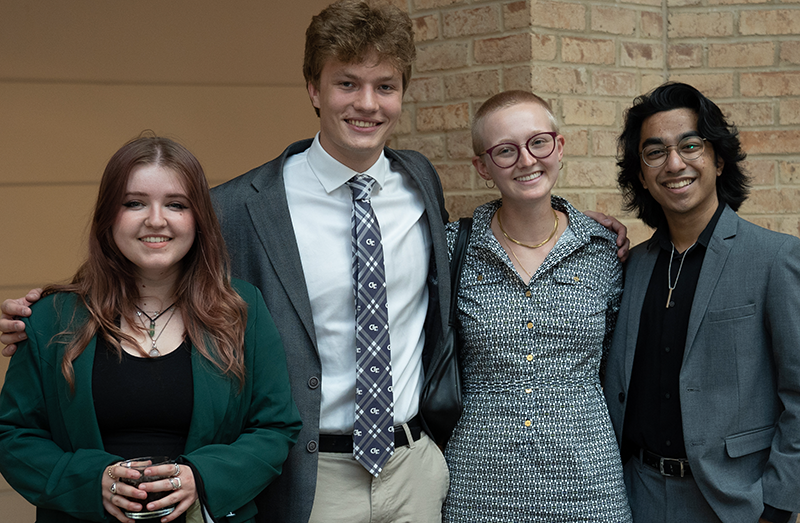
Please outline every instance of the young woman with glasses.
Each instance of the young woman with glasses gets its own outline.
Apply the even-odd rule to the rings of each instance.
[[[492,97],[478,110],[473,125],[474,165],[481,177],[497,186],[502,198],[476,208],[458,299],[458,316],[463,344],[460,356],[463,374],[464,412],[445,451],[451,474],[451,488],[444,508],[444,522],[541,522],[568,521],[621,523],[631,521],[618,450],[601,389],[600,371],[618,311],[622,289],[622,267],[618,259],[615,235],[551,192],[558,179],[565,141],[547,102],[532,93],[511,90]],[[458,226],[450,224],[447,238],[452,249]]]

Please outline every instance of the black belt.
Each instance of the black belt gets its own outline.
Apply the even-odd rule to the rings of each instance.
[[[320,434],[319,443],[319,452],[342,453],[353,453],[353,439],[352,435],[332,435]],[[395,449],[410,444],[402,425],[394,425],[394,429]],[[421,436],[422,430],[418,415],[407,422],[413,441],[419,440]]]
[[[665,458],[644,449],[634,450],[634,455],[639,457],[642,463],[659,471],[663,476],[672,477],[683,477],[692,475],[688,459]]]

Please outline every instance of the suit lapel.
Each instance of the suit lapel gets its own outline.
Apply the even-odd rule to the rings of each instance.
[[[283,180],[283,170],[286,158],[290,155],[302,151],[289,148],[281,155],[278,170],[269,170],[254,179],[252,185],[257,193],[246,199],[245,204],[259,239],[281,285],[289,298],[312,341],[316,345],[311,308],[299,253],[286,197],[286,192]]]
[[[187,453],[213,441],[217,428],[225,428],[224,420],[232,394],[231,386],[236,386],[215,367],[200,354],[193,345],[191,358],[192,364],[194,400],[191,423],[185,449]]]
[[[686,362],[692,347],[701,323],[706,314],[711,297],[715,289],[732,246],[737,231],[739,218],[733,210],[726,206],[713,233],[706,253],[704,258],[695,293],[689,320],[683,362]]]
[[[76,390],[74,396],[70,391],[69,386],[60,370],[57,371],[57,383],[59,402],[62,408],[62,416],[74,451],[81,448],[104,448],[94,407],[92,392],[92,373],[96,348],[96,336],[89,343],[82,353],[73,363],[73,367],[75,375]],[[60,364],[63,351],[59,349],[58,362]]]
[[[628,381],[630,380],[638,338],[642,308],[659,252],[658,240],[652,238],[646,243],[644,254],[628,267],[624,293],[629,293],[630,301],[628,308],[628,312],[625,348],[625,374]]]

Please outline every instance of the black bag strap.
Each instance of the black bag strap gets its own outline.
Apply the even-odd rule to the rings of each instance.
[[[459,219],[459,226],[458,233],[450,265],[451,279],[451,298],[449,320],[450,326],[454,325],[457,312],[457,299],[461,276],[473,221],[471,217]]]

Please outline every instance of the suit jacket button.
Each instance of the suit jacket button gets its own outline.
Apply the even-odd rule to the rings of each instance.
[[[307,443],[307,451],[312,453],[317,451],[318,444],[316,440],[312,440]]]
[[[620,403],[624,403],[625,401],[625,394],[624,392],[620,392],[618,396],[619,401]]]
[[[318,377],[314,376],[313,376],[308,380],[308,384],[309,388],[314,389],[318,388],[320,381]]]

